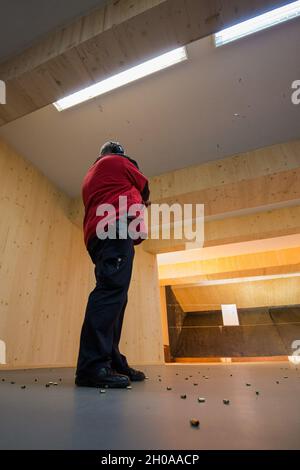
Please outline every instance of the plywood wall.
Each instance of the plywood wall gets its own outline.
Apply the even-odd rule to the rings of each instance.
[[[0,339],[6,343],[6,367],[74,366],[77,358],[79,335],[88,295],[94,284],[93,268],[83,244],[81,225],[74,222],[74,202],[53,186],[47,178],[2,141],[0,142]],[[162,360],[162,347],[158,282],[156,260],[154,255],[143,253],[139,250],[136,257],[136,265],[123,335],[123,351],[133,362],[158,362]]]
[[[83,309],[91,281],[89,261],[82,248],[82,237],[80,229],[71,222],[68,217],[70,200],[59,191],[38,171],[4,143],[0,141],[0,209],[1,213],[0,228],[0,339],[6,342],[6,361],[8,366],[17,367],[73,364],[77,353],[77,345]]]

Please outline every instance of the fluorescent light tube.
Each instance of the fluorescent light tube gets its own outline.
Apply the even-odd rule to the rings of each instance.
[[[187,52],[185,47],[181,47],[149,60],[139,65],[133,67],[125,71],[103,80],[97,83],[72,94],[52,104],[58,109],[56,110],[61,111],[108,92],[122,86],[154,73],[178,63],[187,60]]]
[[[282,7],[278,8],[236,25],[225,29],[215,34],[215,45],[218,47],[252,34],[258,31],[269,28],[273,26],[287,21],[300,16],[300,1],[298,0]]]

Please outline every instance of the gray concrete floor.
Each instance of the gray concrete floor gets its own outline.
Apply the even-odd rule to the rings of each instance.
[[[141,367],[150,378],[142,383],[133,383],[131,390],[107,390],[105,394],[100,394],[98,389],[77,388],[73,385],[74,369],[44,369],[21,371],[0,371],[0,449],[147,449],[300,449],[300,369],[288,363],[266,363],[261,364],[222,364],[147,366]],[[200,420],[200,428],[192,428],[189,421],[194,418]],[[44,387],[48,381],[58,381],[58,386]],[[198,403],[198,397],[206,397],[206,403]],[[230,405],[223,405],[223,399],[230,399]],[[186,393],[187,399],[179,398]],[[25,390],[20,387],[26,385]]]

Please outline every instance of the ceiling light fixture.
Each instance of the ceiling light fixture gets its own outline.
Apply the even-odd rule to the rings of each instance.
[[[183,61],[187,60],[187,52],[185,47],[181,47],[149,60],[141,64],[103,80],[95,84],[83,89],[53,103],[59,112],[103,94],[154,73]]]
[[[295,1],[284,6],[273,10],[223,30],[215,34],[215,45],[218,47],[265,29],[290,20],[300,16],[300,1]]]

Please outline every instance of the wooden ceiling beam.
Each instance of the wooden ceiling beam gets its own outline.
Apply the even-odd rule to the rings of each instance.
[[[0,106],[0,126],[43,107],[71,93],[173,48],[182,46],[244,20],[289,2],[281,0],[111,0],[107,5],[73,21],[70,25],[50,33],[37,43],[20,54],[0,64],[0,79],[6,81],[7,97],[7,104]]]
[[[207,274],[200,274],[185,276],[182,278],[162,278],[159,283],[161,287],[170,285],[175,286],[177,285],[183,287],[192,287],[204,281],[211,281],[223,279],[232,279],[248,277],[274,276],[275,275],[279,276],[285,274],[294,274],[300,272],[300,263],[296,264],[292,264],[287,265],[283,264],[279,266],[270,266],[251,269],[238,270],[219,273]]]
[[[204,247],[210,247],[259,240],[263,240],[290,235],[295,235],[300,234],[300,206],[291,206],[273,210],[268,210],[248,215],[226,218],[218,220],[204,221]],[[150,253],[155,254],[185,250],[185,244],[187,240],[177,240],[172,236],[170,240],[159,239],[157,240],[149,238],[143,242],[143,248]]]
[[[176,285],[181,284],[187,284],[191,282],[191,279],[202,281],[207,276],[208,281],[213,279],[209,276],[219,274],[214,279],[224,279],[228,278],[227,273],[240,272],[234,277],[245,277],[252,271],[262,270],[263,275],[272,274],[277,274],[294,273],[298,272],[300,261],[300,247],[294,247],[292,248],[285,248],[262,252],[252,252],[228,256],[216,256],[215,258],[203,259],[200,254],[196,260],[192,261],[180,262],[168,264],[159,264],[158,268],[160,283],[163,285],[176,283]],[[280,272],[269,272],[274,268],[280,268]]]
[[[152,202],[160,204],[165,203],[203,203],[205,216],[204,233],[204,246],[214,246],[245,241],[264,239],[300,233],[300,192],[296,189],[300,184],[300,140],[275,145],[195,166],[167,173],[151,178],[150,182]],[[165,240],[160,237],[157,241],[150,238],[143,243],[144,249],[152,253],[161,253],[184,250],[186,239],[175,240],[172,233],[171,240]]]
[[[249,308],[277,306],[296,305],[300,303],[299,277],[295,277],[266,279],[231,284],[215,285],[200,287],[181,288],[176,286],[172,288],[174,294],[180,306],[184,312],[190,312],[211,311],[220,310],[222,304],[236,304],[237,308]]]
[[[261,148],[196,165],[169,172],[150,178],[151,192],[151,198],[152,202],[161,201],[167,198],[175,198],[188,193],[210,189],[216,187],[238,183],[242,181],[254,180],[256,178],[271,176],[273,174],[296,169],[300,167],[300,139]]]

